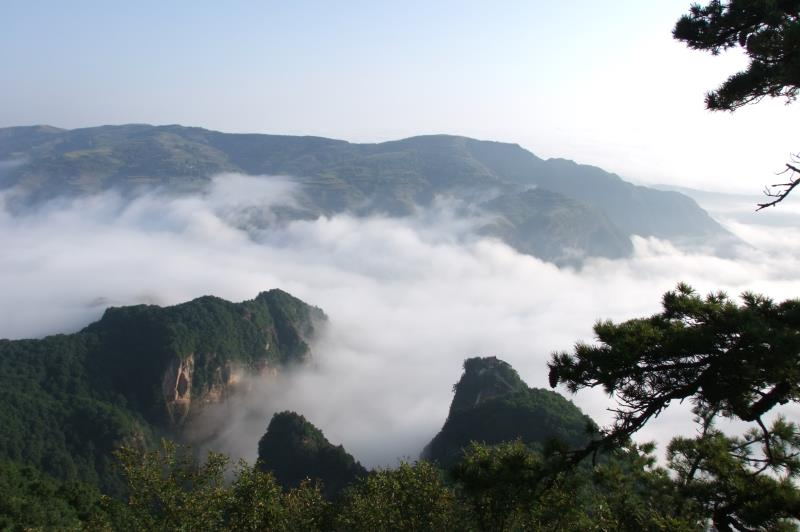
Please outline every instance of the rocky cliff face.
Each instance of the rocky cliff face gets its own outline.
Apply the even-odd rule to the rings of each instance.
[[[194,353],[182,360],[177,356],[168,367],[162,379],[162,387],[164,400],[170,424],[174,426],[182,424],[189,412],[191,405],[191,385],[194,366]]]
[[[491,355],[491,357],[478,357],[467,359],[464,363],[464,371],[459,381],[454,388],[455,394],[451,405],[449,418],[458,412],[472,409],[487,401],[512,394],[516,392],[524,392],[528,390],[527,386],[514,369],[507,363]]]
[[[165,308],[149,305],[108,309],[100,321],[85,330],[100,337],[100,345],[93,353],[93,377],[98,384],[120,393],[150,421],[170,431],[179,431],[186,421],[204,405],[223,401],[236,390],[242,376],[277,372],[288,365],[305,363],[311,356],[309,341],[326,318],[323,312],[279,290],[272,290],[258,295],[255,299],[239,303],[232,303],[218,298],[206,296],[183,304]]]

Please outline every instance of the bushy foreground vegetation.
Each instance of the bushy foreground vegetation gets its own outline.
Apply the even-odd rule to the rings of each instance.
[[[712,521],[718,530],[796,530],[799,498],[792,478],[754,475],[736,453],[749,438],[735,440],[711,429],[696,439],[675,439],[670,446],[668,468],[656,467],[651,445],[626,444],[592,465],[588,460],[572,468],[558,452],[541,453],[518,441],[491,446],[473,443],[456,466],[446,472],[426,460],[400,464],[396,469],[376,470],[360,478],[333,498],[326,498],[322,484],[309,479],[292,488],[284,489],[271,473],[241,462],[232,467],[225,456],[211,452],[201,464],[190,450],[165,441],[159,450],[144,452],[125,447],[116,453],[129,490],[123,499],[109,498],[86,486],[58,483],[34,471],[5,466],[0,492],[0,525],[7,530],[48,529],[97,530],[233,530],[240,531],[349,530],[364,531],[397,530],[588,530],[706,530]],[[728,521],[718,515],[732,499],[739,505]],[[793,453],[797,453],[797,427],[785,423],[783,430],[794,435]]]
[[[211,453],[201,466],[186,449],[165,442],[160,450],[143,453],[126,448],[117,453],[130,491],[124,501],[98,496],[96,492],[71,491],[48,480],[35,487],[35,481],[20,481],[13,485],[4,484],[3,500],[26,500],[1,509],[8,529],[57,528],[124,530],[472,530],[627,530],[640,529],[693,530],[702,523],[701,507],[683,493],[662,469],[652,468],[652,457],[631,446],[621,451],[619,458],[597,466],[558,471],[554,461],[517,441],[490,447],[474,444],[458,466],[448,473],[425,461],[401,464],[396,469],[375,471],[358,480],[333,501],[324,497],[321,484],[308,481],[284,491],[272,475],[241,462],[235,467],[232,479],[226,482],[227,458]],[[26,512],[25,508],[41,508],[36,512]]]

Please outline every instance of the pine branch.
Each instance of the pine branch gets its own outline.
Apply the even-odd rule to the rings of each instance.
[[[775,184],[765,188],[764,192],[765,196],[775,198],[773,201],[758,204],[756,211],[759,211],[767,207],[774,206],[784,200],[799,183],[800,185],[800,177],[799,177],[786,183]],[[800,174],[800,169],[792,164],[787,163],[786,168],[781,174],[791,171],[794,174]],[[778,187],[784,187],[784,189],[776,192],[774,189]]]

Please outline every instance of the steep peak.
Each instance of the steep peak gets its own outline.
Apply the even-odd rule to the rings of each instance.
[[[275,288],[259,293],[256,297],[254,301],[261,304],[266,304],[270,311],[285,315],[289,317],[296,317],[302,313],[304,323],[309,327],[313,325],[312,321],[322,322],[326,321],[327,317],[322,309],[310,305],[288,293],[280,289]]]
[[[589,437],[588,427],[596,428],[595,424],[567,399],[552,391],[528,387],[509,364],[494,357],[476,357],[465,360],[463,376],[455,386],[455,395],[448,417],[441,430],[423,450],[422,457],[437,462],[448,468],[461,460],[463,449],[473,441],[493,445],[518,439],[535,448],[539,448],[551,441],[558,441],[570,448],[577,448],[585,444]]]
[[[335,446],[326,439],[323,433],[303,416],[291,411],[275,413],[269,424],[266,432],[258,443],[258,466],[261,470],[271,472],[282,486],[286,488],[297,487],[304,479],[316,479],[322,481],[324,494],[329,497],[335,496],[358,478],[367,475],[367,470],[340,446]]]
[[[454,387],[455,395],[450,409],[451,414],[455,412],[470,409],[487,400],[521,391],[526,391],[528,387],[513,368],[512,366],[494,356],[488,357],[475,357],[464,360],[464,371],[459,381]]]
[[[256,300],[265,300],[281,298],[286,298],[297,299],[286,291],[277,288],[273,288],[265,291],[260,292],[256,297]]]
[[[274,414],[268,426],[267,431],[271,438],[284,438],[294,444],[302,446],[306,448],[318,448],[322,446],[331,445],[320,430],[307,420],[304,416],[292,411],[284,411]]]

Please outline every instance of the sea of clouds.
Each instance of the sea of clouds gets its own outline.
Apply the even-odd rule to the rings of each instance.
[[[286,178],[227,174],[216,177],[204,192],[180,197],[155,189],[130,199],[114,192],[72,199],[59,199],[21,212],[4,207],[16,199],[13,189],[0,193],[0,338],[24,338],[76,331],[99,317],[107,306],[141,303],[176,304],[208,293],[235,301],[251,299],[261,291],[278,287],[324,310],[331,321],[313,345],[314,366],[281,378],[254,381],[251,393],[228,406],[213,447],[251,460],[273,412],[294,409],[322,429],[333,443],[340,443],[367,466],[394,465],[398,458],[414,458],[442,425],[465,357],[494,354],[512,364],[530,386],[547,387],[547,361],[553,351],[570,349],[577,341],[592,341],[592,325],[599,319],[622,320],[658,312],[661,295],[683,280],[702,293],[723,290],[733,295],[748,290],[783,299],[800,297],[800,216],[788,209],[778,224],[736,216],[750,205],[716,204],[718,219],[745,242],[735,258],[721,258],[700,252],[684,252],[661,240],[633,237],[635,255],[625,260],[592,259],[580,269],[561,268],[515,251],[499,241],[472,237],[472,221],[455,215],[453,205],[445,200],[411,218],[395,219],[344,215],[276,224],[271,209],[295,204],[296,185]],[[675,433],[692,434],[689,404],[672,407],[640,433],[637,439],[665,442]],[[601,423],[609,422],[609,399],[599,390],[581,391],[570,399]],[[800,413],[796,408],[787,412],[796,420]]]

